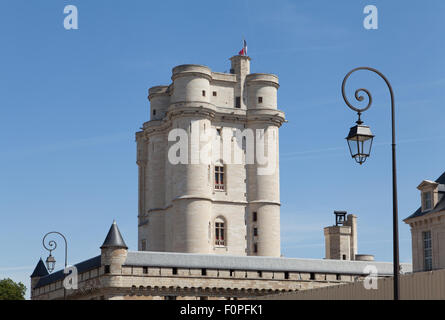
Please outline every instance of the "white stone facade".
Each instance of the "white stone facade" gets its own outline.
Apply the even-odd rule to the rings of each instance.
[[[183,65],[173,68],[171,85],[150,88],[148,97],[150,101],[150,119],[136,135],[137,147],[137,161],[139,168],[139,228],[138,232],[139,250],[173,252],[216,254],[272,256],[280,256],[280,216],[278,136],[278,129],[284,121],[284,113],[277,109],[278,78],[271,74],[250,74],[250,58],[246,56],[235,56],[231,58],[232,64],[231,73],[212,72],[208,67],[199,65]],[[268,174],[257,174],[266,165],[246,161],[246,146],[236,138],[236,129],[244,133],[251,129],[256,143],[261,137],[266,141],[272,141],[273,152],[269,155],[266,144],[265,156],[276,165]],[[172,164],[168,153],[178,141],[169,141],[169,134],[174,129],[183,129],[189,138],[187,163]],[[205,143],[198,140],[198,149],[191,142],[197,128],[200,133],[216,132],[216,139],[221,139],[221,146],[211,145],[211,163],[194,162],[193,157],[199,157],[197,150],[204,148]],[[216,167],[224,168],[222,189],[216,189],[215,175]],[[224,241],[216,241],[217,223],[223,223]],[[223,155],[223,145],[228,147],[232,155],[228,158],[218,158],[217,154]],[[241,152],[241,162],[234,161],[235,152]],[[264,137],[256,136],[258,129],[264,129]]]
[[[440,269],[445,269],[445,177],[445,173],[435,181],[425,180],[417,187],[420,192],[420,208],[410,216],[403,221],[411,226],[413,271],[415,272],[428,271]]]

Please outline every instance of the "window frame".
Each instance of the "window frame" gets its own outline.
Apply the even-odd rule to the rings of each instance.
[[[218,247],[226,247],[227,245],[227,223],[225,218],[220,216],[215,219],[214,224],[214,245]]]
[[[426,191],[422,192],[422,201],[423,211],[427,211],[433,209],[433,192],[431,191]],[[426,204],[428,203],[429,205]]]
[[[423,253],[423,263],[424,271],[431,271],[433,267],[433,262],[432,241],[432,235],[431,230],[427,230],[422,232]]]
[[[226,189],[226,173],[225,166],[221,164],[215,164],[214,167],[214,179],[213,183],[215,192],[216,191],[225,191]]]

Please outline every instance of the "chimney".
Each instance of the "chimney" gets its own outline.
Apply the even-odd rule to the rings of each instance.
[[[354,260],[351,254],[353,251],[351,244],[353,244],[352,235],[352,230],[351,226],[347,225],[348,221],[344,219],[347,213],[346,211],[334,211],[335,216],[336,218],[335,225],[328,227],[324,227],[325,243],[325,259],[348,260]]]

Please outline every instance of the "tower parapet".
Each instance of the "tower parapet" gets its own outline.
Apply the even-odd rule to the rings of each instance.
[[[201,102],[208,103],[210,96],[210,89],[211,71],[207,66],[187,64],[189,65],[182,65],[175,67],[172,71],[173,91],[171,103],[182,102]]]
[[[168,90],[169,86],[156,86],[149,89],[149,93],[148,98],[150,102],[150,120],[161,120],[165,117],[170,101],[170,96]]]
[[[277,91],[279,87],[278,78],[276,75],[270,74],[256,73],[254,74],[250,74],[246,76],[247,98],[249,111],[251,109],[277,109]]]

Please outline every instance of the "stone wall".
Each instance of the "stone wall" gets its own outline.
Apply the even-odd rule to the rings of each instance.
[[[316,273],[268,271],[202,269],[198,268],[164,268],[123,266],[120,274],[104,274],[104,267],[98,268],[79,274],[78,290],[67,290],[67,299],[85,300],[90,299],[166,299],[166,297],[176,297],[180,299],[209,299],[246,298],[265,295],[273,293],[303,290],[351,282],[364,278],[361,276],[355,275]],[[36,300],[44,300],[63,299],[63,293],[62,280],[39,288],[33,289],[31,299]]]

